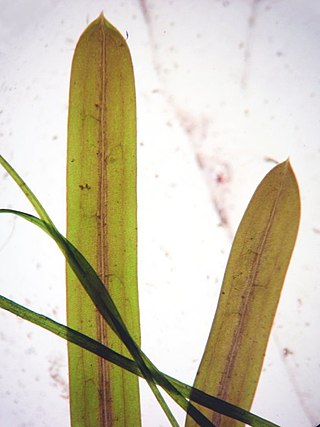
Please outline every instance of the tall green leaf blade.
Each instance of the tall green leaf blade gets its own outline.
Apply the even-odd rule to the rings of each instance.
[[[134,79],[130,53],[125,41],[118,31],[101,16],[83,32],[77,45],[73,60],[70,87],[68,135],[67,186],[67,237],[85,256],[97,272],[104,283],[108,283],[108,289],[135,341],[140,344],[140,334],[137,276],[136,138],[136,120]],[[115,366],[97,358],[77,347],[69,345],[70,400],[72,424],[91,427],[110,425],[119,426],[140,426],[140,410],[138,380]],[[67,272],[67,317],[68,325],[96,339],[123,354],[128,355],[125,346],[105,322],[69,268]]]
[[[252,198],[241,222],[233,243],[224,278],[217,309],[203,357],[195,381],[194,386],[208,393],[248,410],[251,406],[260,374],[270,332],[287,270],[297,235],[300,217],[300,200],[298,186],[289,160],[276,166],[261,182]],[[228,427],[239,426],[243,424],[207,410],[203,412],[219,427]],[[187,416],[186,426],[190,427],[196,424]]]

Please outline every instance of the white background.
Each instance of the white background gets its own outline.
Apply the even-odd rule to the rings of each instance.
[[[0,0],[0,150],[30,185],[60,229],[65,228],[65,188],[66,132],[70,66],[75,45],[82,31],[101,11],[128,39],[134,65],[137,89],[139,177],[139,277],[143,349],[161,370],[192,384],[209,331],[233,235],[254,189],[276,161],[284,161],[289,155],[300,185],[302,202],[301,227],[270,340],[260,384],[252,410],[282,426],[314,426],[320,422],[320,342],[318,333],[320,290],[319,276],[320,222],[319,210],[320,106],[320,3],[311,0],[157,1],[76,0]],[[35,427],[68,426],[66,343],[51,334],[1,311],[0,318],[0,425],[4,427]],[[12,217],[0,217],[0,293],[61,322],[65,321],[64,261],[57,248],[41,231]],[[0,170],[0,205],[30,211],[30,207],[11,180]],[[168,426],[167,421],[147,389],[143,386],[143,426]],[[183,426],[183,414],[177,410],[177,417]]]

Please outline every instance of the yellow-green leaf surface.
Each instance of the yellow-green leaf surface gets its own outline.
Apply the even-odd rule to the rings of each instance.
[[[136,342],[140,343],[140,336],[137,277],[136,148],[136,117],[133,69],[129,50],[124,39],[116,29],[101,15],[83,33],[77,45],[73,60],[71,76],[69,108],[67,176],[67,237],[85,256],[108,286],[111,295]],[[140,426],[140,410],[138,380],[119,368],[71,344],[69,348],[69,367],[71,418],[73,427]],[[106,324],[69,268],[67,272],[67,317],[68,325],[94,338],[124,355],[128,354],[120,340]]]
[[[207,344],[194,385],[204,391],[246,409],[250,409],[260,374],[268,340],[286,273],[297,235],[300,217],[300,200],[298,186],[289,160],[276,166],[261,182],[251,200],[239,227],[233,243],[224,278],[217,309]],[[244,425],[214,412],[204,411],[214,424],[220,427],[231,427]],[[196,425],[188,416],[186,424],[188,427]]]

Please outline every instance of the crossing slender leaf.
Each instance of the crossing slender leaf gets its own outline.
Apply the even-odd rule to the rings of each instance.
[[[22,306],[7,298],[0,296],[0,307],[53,333],[60,337],[69,341],[119,366],[136,375],[143,376],[135,362],[123,356],[109,348],[87,336],[80,333],[47,317],[37,313]],[[190,397],[196,402],[206,407],[244,422],[255,427],[280,427],[273,423],[215,397],[209,395],[177,380],[167,375],[163,374],[181,393],[186,398]]]
[[[0,163],[7,171],[22,189],[35,209],[42,218],[37,218],[32,215],[17,211],[5,209],[0,209],[0,212],[13,213],[38,226],[50,236],[57,244],[63,253],[69,265],[100,313],[112,329],[123,342],[140,369],[159,403],[166,414],[171,424],[176,426],[177,424],[169,408],[158,389],[156,385],[157,383],[163,387],[173,399],[199,423],[204,426],[212,426],[212,423],[197,410],[193,405],[189,404],[182,394],[163,375],[152,363],[141,350],[130,334],[105,285],[87,260],[66,238],[61,235],[52,222],[43,207],[27,185],[2,156],[0,154]]]

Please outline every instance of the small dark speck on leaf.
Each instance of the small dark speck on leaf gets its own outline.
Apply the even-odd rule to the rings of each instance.
[[[126,31],[125,34],[126,32],[126,36],[125,40],[128,40],[129,35],[127,29]]]
[[[79,188],[82,190],[89,190],[92,188],[86,183],[85,185],[81,185],[80,183]]]

